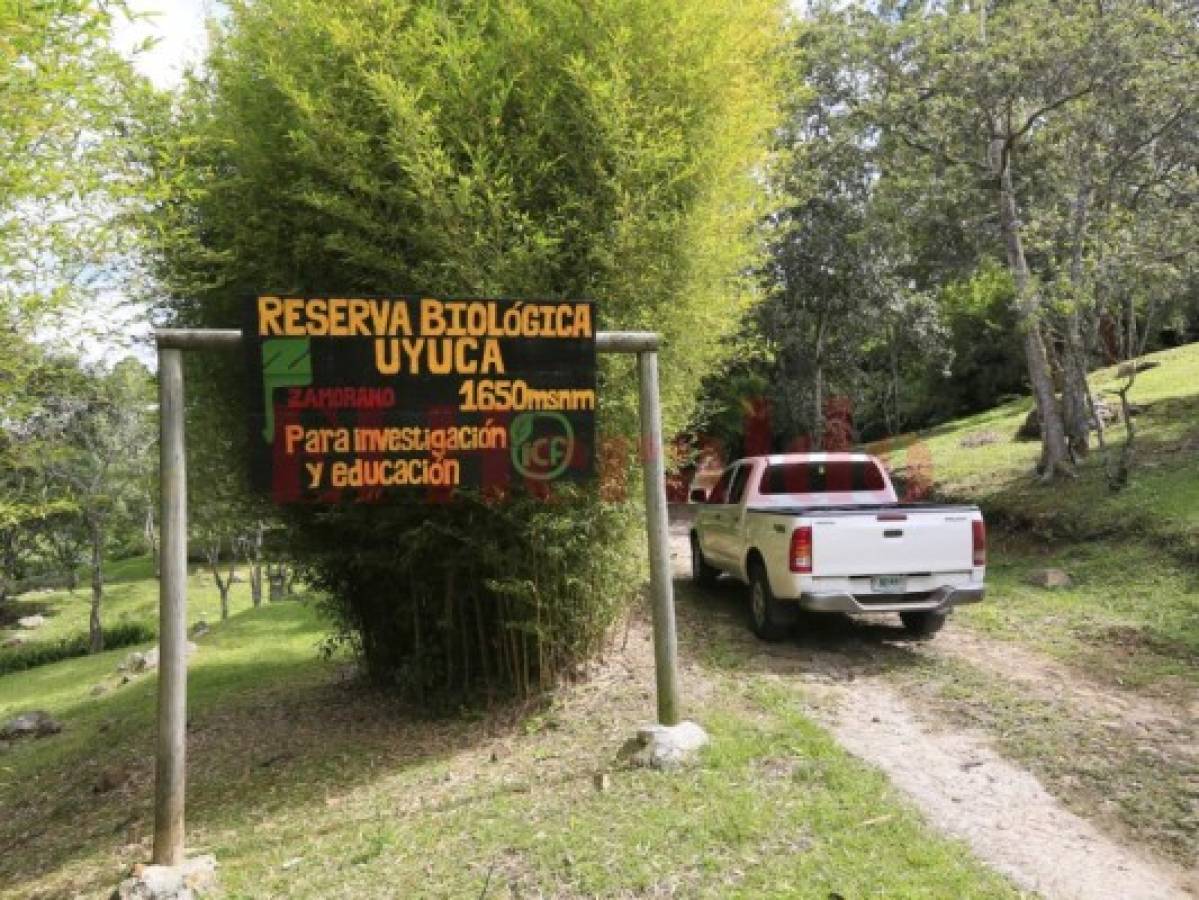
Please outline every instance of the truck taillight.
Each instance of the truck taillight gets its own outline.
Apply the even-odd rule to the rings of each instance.
[[[812,573],[812,561],[813,539],[811,526],[804,525],[796,528],[792,534],[790,554],[790,569],[793,573],[808,574]]]
[[[986,532],[984,520],[976,520],[972,522],[973,566],[978,567],[982,567],[986,565]]]

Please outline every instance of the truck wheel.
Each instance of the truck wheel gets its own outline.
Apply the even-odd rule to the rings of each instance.
[[[787,609],[774,598],[764,566],[760,564],[754,566],[750,574],[750,626],[755,635],[761,639],[770,642],[777,642],[786,637],[790,623]]]
[[[911,634],[918,637],[930,637],[936,634],[944,625],[948,617],[948,613],[929,610],[920,611],[904,612],[900,614],[901,619],[906,630]]]
[[[706,562],[697,536],[693,533],[690,538],[691,552],[692,579],[701,585],[710,586],[715,584],[719,575],[719,570]]]

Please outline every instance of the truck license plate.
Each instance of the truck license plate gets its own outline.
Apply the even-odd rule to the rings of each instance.
[[[872,591],[875,593],[903,593],[906,589],[906,580],[905,576],[899,575],[882,575],[872,577],[871,582]]]

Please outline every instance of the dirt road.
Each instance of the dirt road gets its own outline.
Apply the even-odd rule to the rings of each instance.
[[[715,643],[740,656],[745,670],[794,685],[847,750],[884,771],[895,785],[907,794],[934,826],[969,843],[978,857],[1009,876],[1017,885],[1050,898],[1120,900],[1197,896],[1199,886],[1181,866],[1148,852],[1146,843],[1099,807],[1091,816],[1085,797],[1071,810],[1025,767],[1000,750],[1005,743],[984,729],[962,728],[960,710],[932,701],[928,683],[950,679],[964,665],[978,681],[993,680],[999,690],[1017,690],[1031,702],[1053,702],[1064,717],[1101,720],[1111,731],[1124,729],[1186,772],[1195,773],[1196,718],[1126,692],[1116,694],[1027,649],[992,640],[952,622],[934,641],[914,642],[890,619],[858,620],[840,616],[809,617],[794,638],[772,646],[758,641],[746,628],[744,588],[727,579],[707,590],[690,581],[686,523],[676,523],[671,532],[683,655],[709,653]],[[986,707],[986,693],[968,698],[970,703]]]

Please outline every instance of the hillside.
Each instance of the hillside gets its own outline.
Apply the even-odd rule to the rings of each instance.
[[[1110,492],[1105,481],[1103,453],[1095,451],[1077,467],[1077,478],[1060,480],[1046,488],[1030,477],[1039,453],[1039,442],[1016,440],[1016,434],[1033,405],[1029,397],[923,432],[871,445],[874,451],[888,455],[894,465],[927,469],[938,495],[980,503],[991,519],[1027,529],[1044,538],[1076,538],[1154,536],[1185,556],[1199,554],[1199,343],[1147,355],[1143,361],[1156,366],[1138,374],[1129,399],[1142,411],[1134,418],[1138,463],[1129,487],[1120,493]],[[1117,366],[1094,371],[1089,380],[1095,392],[1119,404],[1112,392],[1126,380],[1117,376]],[[1108,440],[1117,447],[1125,440],[1123,423],[1109,425]]]
[[[622,742],[652,713],[652,660],[647,624],[638,618],[583,683],[566,687],[550,705],[428,721],[354,680],[345,660],[322,660],[315,651],[326,630],[307,600],[250,608],[239,598],[237,614],[198,640],[189,686],[189,846],[217,854],[225,897],[271,897],[688,895],[692,896],[863,896],[872,889],[893,896],[1015,897],[1006,880],[985,868],[958,842],[939,836],[881,775],[848,755],[809,716],[801,696],[772,677],[735,667],[717,642],[692,648],[684,678],[688,705],[714,737],[699,766],[673,777],[623,767],[615,758]],[[0,897],[105,896],[125,871],[148,856],[152,828],[154,676],[144,674],[121,686],[115,670],[125,650],[0,677],[0,720],[29,708],[45,708],[63,722],[63,733],[0,751]],[[903,852],[878,853],[880,841]]]
[[[1145,356],[1154,367],[1138,374],[1129,399],[1142,411],[1135,418],[1138,463],[1128,488],[1116,494],[1106,486],[1103,454],[1096,450],[1077,467],[1077,477],[1042,486],[1032,475],[1040,443],[1015,439],[1032,405],[1031,398],[1018,399],[989,411],[922,432],[871,445],[896,468],[924,471],[939,498],[979,503],[992,527],[988,593],[998,601],[962,611],[962,621],[1002,637],[1023,642],[1083,667],[1105,682],[1169,691],[1181,683],[1199,684],[1199,587],[1192,571],[1199,554],[1199,343]],[[1027,583],[1030,571],[1048,567],[1064,569],[1073,581],[1067,589],[1047,591]],[[1089,380],[1100,396],[1124,382],[1113,367],[1095,371]],[[1117,449],[1125,436],[1122,422],[1109,426],[1109,440]]]

